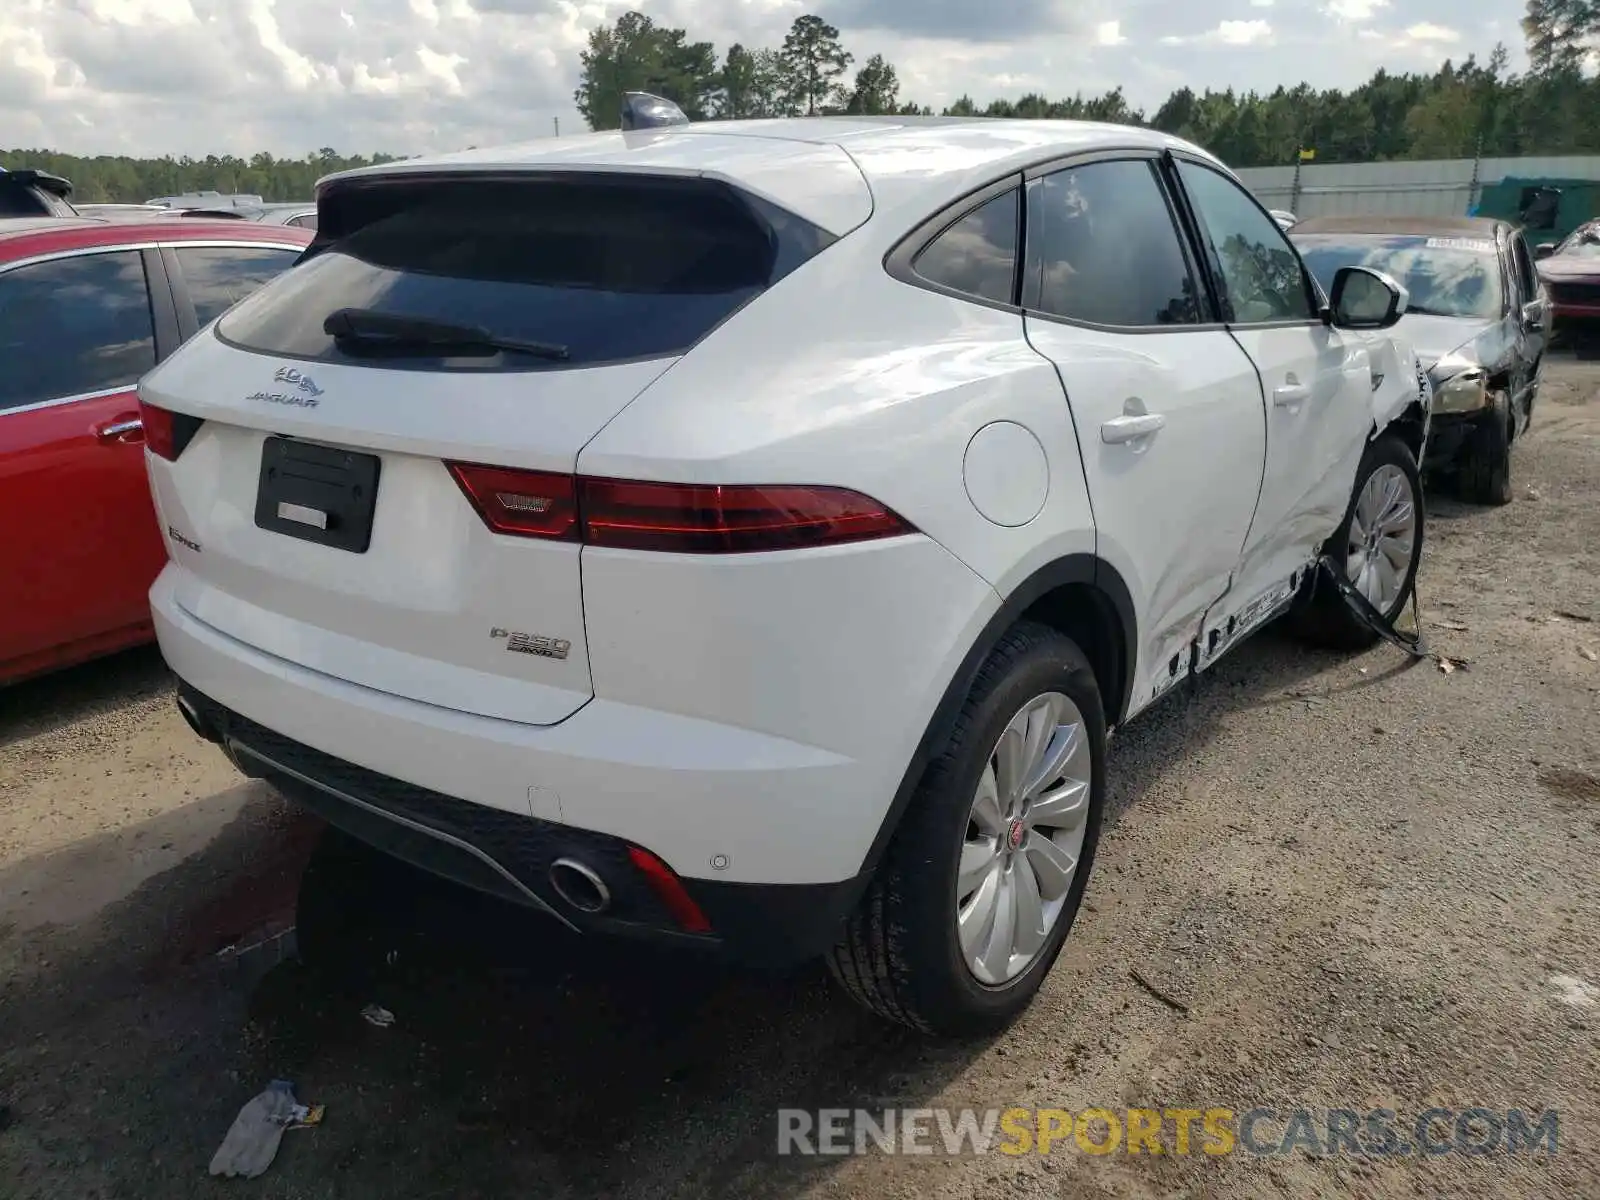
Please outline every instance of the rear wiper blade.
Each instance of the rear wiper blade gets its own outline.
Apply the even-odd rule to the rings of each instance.
[[[465,349],[478,348],[519,353],[556,361],[566,360],[571,354],[565,345],[499,335],[479,326],[348,307],[331,312],[323,321],[323,330],[341,342],[352,342],[380,349]]]

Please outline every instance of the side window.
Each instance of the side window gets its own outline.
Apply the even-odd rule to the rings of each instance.
[[[1538,298],[1539,290],[1537,276],[1523,235],[1519,232],[1512,236],[1512,246],[1516,276],[1524,303]]]
[[[315,213],[308,213],[291,218],[287,223],[288,225],[316,230],[317,226],[317,217]]]
[[[297,257],[297,252],[267,247],[196,247],[180,245],[171,247],[179,262],[199,324],[204,326],[291,265]]]
[[[1018,191],[1013,189],[982,204],[943,231],[918,253],[911,266],[915,273],[929,282],[982,299],[1007,305],[1013,302],[1018,234]]]
[[[149,293],[143,261],[137,250],[82,254],[25,266],[0,274],[0,386],[0,411],[48,400],[130,386],[155,364],[156,356]]]
[[[1242,325],[1286,321],[1310,321],[1318,316],[1313,294],[1301,262],[1280,227],[1266,214],[1240,186],[1216,171],[1180,160],[1178,174],[1209,240],[1222,286],[1226,320]]]
[[[1024,304],[1029,310],[1093,324],[1122,327],[1152,327],[1198,323],[1203,319],[1199,291],[1152,163],[1147,160],[1115,160],[1068,168],[1033,181],[1028,188],[1027,276],[1024,283]]]

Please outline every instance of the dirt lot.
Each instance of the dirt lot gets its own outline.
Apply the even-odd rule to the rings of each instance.
[[[488,935],[470,947],[443,933],[458,901],[410,879],[371,878],[314,919],[378,930],[395,963],[320,976],[288,960],[262,974],[263,949],[228,967],[218,948],[261,941],[289,926],[299,873],[320,831],[234,771],[180,723],[157,656],[138,653],[0,694],[0,1158],[0,1196],[560,1197],[1357,1196],[1600,1196],[1600,502],[1600,368],[1551,367],[1531,438],[1516,452],[1517,502],[1494,512],[1433,500],[1421,590],[1435,646],[1471,664],[1448,674],[1382,647],[1354,660],[1315,654],[1268,634],[1119,735],[1112,748],[1113,813],[1085,911],[1037,1005],[1006,1037],[982,1045],[933,1046],[856,1014],[815,970],[787,980],[708,975],[679,963],[638,963],[553,941],[542,927],[474,906]],[[1474,1105],[1560,1112],[1558,1153],[1423,1158],[1138,1156],[777,1158],[776,1108],[932,1106],[1388,1107],[1402,1114]],[[205,1166],[239,1105],[276,1076],[329,1107],[320,1128],[289,1133],[272,1169],[256,1182],[210,1180]],[[365,1025],[358,1010],[375,999],[397,1014],[392,1028]],[[1170,1008],[1129,977],[1133,970],[1187,1009]]]

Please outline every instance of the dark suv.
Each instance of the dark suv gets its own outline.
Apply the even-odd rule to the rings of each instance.
[[[1530,424],[1546,339],[1548,300],[1522,232],[1508,222],[1484,218],[1366,216],[1304,219],[1289,234],[1326,292],[1340,267],[1363,266],[1386,273],[1407,289],[1410,299],[1398,330],[1410,340],[1433,382],[1434,397],[1426,466],[1453,479],[1464,499],[1499,505],[1511,501],[1510,450]]]
[[[63,178],[33,169],[10,171],[0,168],[0,218],[53,216],[72,217],[78,215],[68,200],[73,190],[70,182]]]

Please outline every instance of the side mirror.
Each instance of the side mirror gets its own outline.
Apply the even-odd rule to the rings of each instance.
[[[1408,299],[1407,291],[1389,276],[1365,267],[1348,266],[1339,269],[1334,276],[1330,298],[1331,324],[1339,328],[1358,330],[1382,330],[1394,326],[1406,310]]]
[[[1554,254],[1555,248],[1555,244],[1550,242],[1536,244],[1534,251],[1534,256],[1536,260],[1540,260],[1548,258]]]
[[[1521,312],[1523,327],[1530,332],[1536,332],[1542,330],[1544,326],[1544,305],[1542,301],[1531,301],[1522,305]]]

